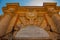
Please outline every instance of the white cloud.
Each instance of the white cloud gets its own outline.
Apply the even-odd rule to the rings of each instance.
[[[30,2],[25,5],[28,6],[42,6],[43,4],[43,2],[55,2],[55,0],[31,0]]]

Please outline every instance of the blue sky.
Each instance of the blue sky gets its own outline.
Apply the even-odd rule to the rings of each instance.
[[[3,14],[2,9],[2,7],[6,6],[6,3],[13,3],[17,2],[22,6],[42,6],[43,4],[43,2],[57,2],[57,5],[60,6],[60,0],[0,0],[0,15]]]

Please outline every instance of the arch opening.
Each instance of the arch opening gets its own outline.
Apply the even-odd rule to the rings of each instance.
[[[48,32],[44,30],[44,29],[37,26],[29,26],[25,27],[20,29],[22,30],[19,30],[15,36],[15,38],[49,38],[49,36]]]

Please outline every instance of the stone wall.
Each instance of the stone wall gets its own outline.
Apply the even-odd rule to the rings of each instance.
[[[12,29],[16,27],[16,28],[23,28],[29,25],[38,26],[47,31],[50,31],[48,33],[50,32],[52,34],[54,33],[55,34],[55,32],[57,32],[57,26],[59,26],[59,22],[56,27],[56,23],[54,22],[55,19],[51,17],[53,16],[54,14],[58,14],[59,15],[58,13],[60,11],[60,6],[56,6],[57,3],[43,3],[43,6],[19,6],[19,4],[18,3],[7,3],[7,6],[6,7],[4,7],[2,9],[4,13],[4,15],[3,18],[0,20],[0,36],[4,35],[5,33],[7,33],[13,30]],[[56,21],[58,21],[57,19],[59,19],[60,17],[58,17],[56,18]],[[55,31],[55,32],[51,32],[51,30],[53,31]],[[21,25],[18,27],[18,25]],[[13,29],[16,30],[16,29]],[[54,36],[51,36],[54,37]],[[20,21],[18,22],[18,21]],[[42,26],[42,25],[44,25]],[[46,29],[45,28],[46,27]],[[50,29],[52,29],[50,30]],[[2,32],[2,31],[4,31]],[[17,15],[17,16],[16,15]],[[19,23],[20,22],[20,23]],[[17,26],[16,25],[17,25]],[[48,29],[49,29],[49,30]],[[54,39],[54,38],[53,39]]]

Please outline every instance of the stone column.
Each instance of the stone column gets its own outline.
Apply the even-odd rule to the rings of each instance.
[[[51,27],[52,30],[56,32],[57,32],[56,26],[53,21],[51,17],[50,18],[48,14],[45,15],[47,21]]]
[[[1,18],[0,25],[0,36],[4,35],[5,34],[8,27],[10,21],[12,17],[12,13],[7,11],[6,12],[6,13],[2,19]]]
[[[16,23],[17,25],[18,18],[17,20],[18,16],[19,15],[14,15],[14,16],[11,20],[10,22],[6,33],[7,33],[11,32],[13,28],[15,25]]]
[[[52,18],[54,21],[57,27],[55,28],[57,28],[57,32],[60,33],[60,16],[58,14],[54,14],[52,17]],[[60,38],[60,35],[58,35],[58,38]]]
[[[6,36],[9,40],[12,40],[13,36],[12,32],[16,25],[18,20],[18,15],[16,13],[12,18],[8,26],[6,33],[10,33]],[[15,32],[14,30],[13,34]]]
[[[51,17],[50,18],[48,14],[45,15],[46,20],[49,25],[50,28],[53,32],[49,31],[48,33],[50,34],[50,38],[52,38],[54,40],[57,38],[57,34],[55,32],[57,32],[57,29]]]
[[[54,21],[57,27],[59,34],[60,32],[60,16],[58,14],[54,14],[52,17],[52,18]]]

